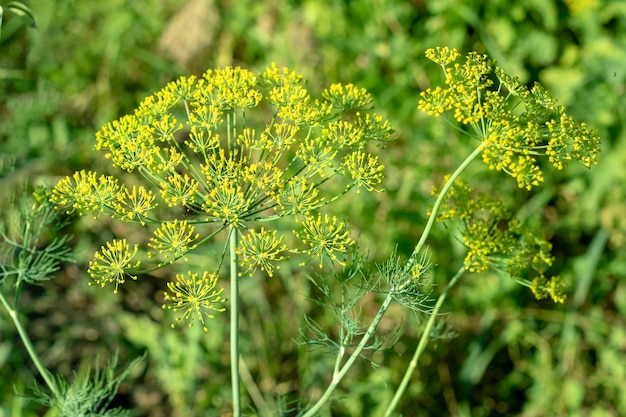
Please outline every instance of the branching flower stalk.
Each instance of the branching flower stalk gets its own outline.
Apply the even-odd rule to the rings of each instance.
[[[511,77],[484,56],[469,52],[463,65],[453,64],[460,55],[455,49],[437,47],[426,51],[426,56],[443,68],[447,88],[428,89],[422,93],[418,108],[436,117],[453,110],[456,121],[471,128],[471,133],[481,144],[472,155],[483,152],[483,160],[491,170],[503,171],[517,180],[518,186],[529,190],[543,182],[543,174],[536,159],[544,154],[555,168],[562,170],[570,159],[578,159],[587,169],[597,162],[596,156],[600,149],[600,142],[596,132],[588,128],[585,123],[577,124],[538,83],[529,91],[515,78]],[[559,277],[545,278],[545,272],[554,259],[550,256],[551,245],[537,236],[536,231],[525,229],[521,223],[511,218],[500,202],[484,196],[472,200],[472,190],[462,181],[457,187],[454,183],[460,173],[458,168],[441,190],[432,190],[438,197],[430,213],[427,228],[437,216],[439,221],[456,220],[461,224],[461,232],[468,251],[464,264],[452,278],[438,298],[423,329],[418,345],[402,380],[385,412],[384,417],[391,416],[407,386],[429,339],[438,313],[450,290],[465,272],[480,272],[490,267],[503,270],[519,283],[529,286],[537,298],[549,296],[556,302],[563,302],[563,280]],[[500,82],[495,91],[489,89],[493,83],[492,74]],[[503,220],[509,221],[507,230],[499,230],[498,225]],[[418,253],[427,237],[425,232],[416,247]],[[532,282],[520,276],[529,272],[535,274]],[[521,104],[522,112],[514,113],[515,108]],[[514,101],[507,109],[506,101]],[[448,195],[448,202],[441,198]]]
[[[52,201],[68,213],[106,215],[124,222],[136,224],[150,234],[147,245],[131,244],[124,238],[115,238],[95,254],[89,269],[93,284],[104,286],[113,284],[115,293],[129,278],[134,280],[153,270],[186,261],[188,254],[213,241],[221,231],[228,230],[227,242],[216,266],[203,274],[176,275],[176,281],[168,284],[164,307],[178,315],[173,325],[195,317],[208,332],[208,326],[204,319],[224,310],[222,291],[215,286],[225,257],[230,265],[231,360],[234,416],[241,415],[238,368],[238,280],[261,271],[271,276],[290,255],[302,254],[315,259],[320,268],[342,263],[343,254],[354,244],[347,221],[324,212],[338,198],[350,191],[380,191],[383,167],[368,150],[369,145],[387,142],[392,132],[387,121],[369,110],[372,99],[368,92],[351,84],[334,84],[324,91],[321,99],[312,100],[302,76],[293,71],[273,65],[259,75],[237,67],[209,70],[201,78],[183,77],[143,101],[135,113],[105,125],[97,135],[97,149],[104,151],[115,167],[138,176],[130,185],[123,184],[116,177],[83,170],[61,180],[53,190]],[[297,226],[290,238],[269,227],[270,223],[288,219]]]
[[[575,158],[588,168],[595,163],[599,147],[598,135],[584,124],[577,124],[538,83],[529,92],[517,80],[507,75],[485,57],[472,52],[467,55],[464,65],[448,66],[460,57],[456,49],[436,48],[427,50],[426,56],[442,66],[448,88],[429,89],[422,93],[418,108],[436,117],[448,111],[453,111],[456,121],[469,128],[469,135],[479,141],[479,145],[446,180],[442,190],[433,190],[437,198],[430,212],[426,226],[412,254],[398,275],[390,280],[388,294],[361,341],[343,367],[336,366],[330,385],[319,400],[302,417],[311,417],[320,410],[373,335],[378,324],[393,299],[406,287],[412,284],[410,270],[423,267],[418,261],[435,220],[444,221],[456,218],[461,224],[463,238],[469,251],[462,268],[456,273],[437,300],[429,316],[410,364],[384,416],[390,416],[406,388],[429,339],[439,311],[449,291],[465,272],[481,272],[490,267],[503,270],[519,283],[529,286],[538,299],[549,296],[556,302],[564,301],[562,278],[556,277],[546,278],[545,272],[552,263],[549,244],[513,219],[501,203],[484,196],[475,197],[465,182],[455,185],[464,169],[481,153],[489,169],[503,171],[517,180],[518,186],[529,190],[543,182],[543,174],[537,160],[544,154],[555,168],[562,170],[570,159]],[[503,220],[510,221],[508,230],[499,231],[495,228]],[[496,90],[489,89],[493,84],[492,74],[500,81]],[[344,355],[341,350],[337,357],[338,363]],[[532,281],[521,276],[534,275]],[[522,111],[513,112],[521,103]]]

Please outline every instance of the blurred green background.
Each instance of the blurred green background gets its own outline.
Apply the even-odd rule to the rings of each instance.
[[[303,73],[313,94],[334,82],[353,82],[374,94],[376,110],[390,119],[397,139],[379,153],[386,168],[385,192],[343,202],[342,208],[374,261],[383,261],[397,244],[400,254],[408,255],[419,238],[431,199],[429,191],[469,153],[472,145],[444,121],[427,117],[416,110],[419,91],[441,81],[440,69],[422,56],[427,47],[446,46],[489,54],[500,66],[526,83],[540,81],[573,116],[600,130],[602,149],[598,165],[589,171],[574,164],[560,173],[546,168],[546,184],[533,192],[519,191],[514,182],[475,163],[466,177],[474,187],[506,197],[511,206],[529,208],[554,246],[555,273],[565,276],[569,298],[563,306],[533,299],[531,292],[496,274],[467,275],[453,291],[444,308],[457,338],[431,342],[398,411],[405,416],[626,416],[626,136],[624,131],[626,66],[626,1],[595,0],[253,0],[113,0],[107,1],[29,0],[38,28],[28,28],[20,18],[6,14],[0,46],[0,195],[3,201],[24,182],[50,184],[80,168],[114,173],[102,155],[93,151],[95,133],[101,125],[133,111],[141,99],[180,75],[200,74],[207,68],[236,64],[260,72],[272,61]],[[124,363],[148,350],[148,356],[121,387],[117,404],[133,408],[138,416],[218,416],[230,409],[226,315],[213,320],[208,335],[195,328],[171,331],[160,305],[165,279],[145,279],[126,284],[118,295],[88,285],[87,262],[103,242],[123,231],[117,222],[86,217],[71,224],[78,265],[69,265],[47,285],[27,289],[21,308],[31,336],[49,369],[67,376],[84,371],[97,355],[106,360],[117,348]],[[332,316],[305,300],[311,290],[297,269],[284,268],[282,277],[243,280],[242,351],[260,394],[289,410],[296,400],[318,395],[332,369],[332,359],[321,352],[309,352],[293,343],[305,312],[330,327]],[[418,320],[396,307],[382,323],[381,334],[398,326],[402,335],[396,345],[371,357],[381,368],[362,362],[343,382],[338,399],[322,416],[377,416],[390,399],[417,342]],[[43,411],[14,391],[26,394],[35,372],[5,312],[0,315],[0,416],[41,416]],[[428,242],[435,268],[435,295],[462,263],[463,250],[441,224]],[[365,316],[376,312],[377,300],[374,295],[362,305]],[[247,400],[245,412],[252,417],[254,402]]]

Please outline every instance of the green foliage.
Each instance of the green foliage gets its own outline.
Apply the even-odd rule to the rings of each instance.
[[[144,358],[138,358],[125,370],[116,376],[114,372],[117,367],[117,356],[113,356],[101,372],[97,366],[92,376],[91,370],[87,369],[84,375],[75,375],[73,383],[69,383],[59,375],[56,382],[59,392],[51,395],[36,385],[33,391],[36,401],[58,411],[58,415],[64,417],[121,417],[130,416],[129,411],[121,408],[109,408],[118,390],[120,385],[130,372],[133,366]]]
[[[26,188],[16,204],[17,206],[13,212],[16,217],[10,224],[0,223],[0,236],[3,240],[0,244],[0,285],[7,286],[11,285],[19,289],[24,284],[39,284],[54,277],[54,275],[60,268],[61,263],[71,260],[69,241],[69,236],[55,237],[64,225],[59,219],[58,213],[49,201],[49,190],[41,188],[35,192],[33,197],[28,196]],[[51,232],[54,237],[43,247],[41,245]]]
[[[529,191],[475,163],[467,168],[465,178],[476,192],[499,197],[504,206],[536,236],[552,245],[552,264],[545,274],[561,277],[567,297],[562,306],[533,300],[530,292],[498,270],[464,275],[441,307],[458,338],[428,344],[398,410],[401,414],[484,415],[624,415],[620,394],[624,327],[625,206],[624,67],[625,4],[618,1],[532,0],[513,3],[503,0],[352,1],[230,2],[207,1],[167,2],[114,1],[95,5],[88,2],[30,0],[39,29],[27,29],[23,18],[5,12],[0,47],[0,164],[13,170],[0,176],[0,193],[7,196],[27,178],[31,183],[52,185],[72,172],[87,168],[105,175],[115,175],[132,197],[134,179],[109,169],[109,162],[92,152],[94,133],[105,123],[132,112],[142,98],[183,74],[201,74],[207,68],[241,65],[256,70],[272,63],[300,70],[313,92],[339,81],[366,87],[378,111],[395,128],[397,140],[376,153],[385,169],[384,193],[365,193],[333,202],[337,219],[350,219],[351,236],[380,264],[397,248],[398,265],[409,259],[434,201],[430,193],[476,146],[453,126],[415,111],[419,92],[445,85],[444,75],[423,57],[423,50],[442,45],[487,55],[525,86],[538,79],[570,116],[598,129],[602,144],[597,166],[590,171],[574,164],[557,173],[546,158],[536,159],[544,181]],[[158,344],[158,336],[141,335],[141,324],[170,321],[169,312],[159,308],[167,283],[179,273],[216,267],[224,246],[205,246],[211,259],[190,253],[181,271],[172,266],[127,281],[115,296],[86,287],[88,263],[95,251],[122,235],[163,257],[140,260],[164,264],[185,253],[166,245],[180,229],[163,229],[159,238],[102,216],[96,221],[89,216],[71,224],[78,268],[64,263],[56,278],[36,287],[23,286],[21,310],[36,347],[52,371],[71,379],[71,368],[99,349],[120,348],[121,359],[136,356],[138,347]],[[257,387],[245,384],[243,402],[254,396],[256,410],[294,409],[297,400],[320,394],[316,389],[333,370],[332,358],[292,345],[299,333],[294,318],[309,317],[337,341],[337,312],[305,300],[318,288],[303,276],[297,260],[282,259],[293,225],[276,223],[276,238],[267,226],[249,235],[247,253],[264,246],[275,258],[246,264],[241,273],[259,277],[272,272],[271,280],[242,279],[242,332],[254,336],[240,347]],[[424,328],[424,316],[410,314],[393,304],[376,335],[401,335],[395,345],[366,358],[389,367],[373,369],[359,360],[345,378],[325,415],[350,416],[381,415],[406,369],[407,358]],[[185,384],[185,399],[218,413],[230,411],[225,347],[226,327],[214,325],[203,342],[207,346],[202,361],[211,363],[209,371],[202,367],[194,394],[193,383]],[[171,390],[154,375],[184,372],[190,365],[151,350],[145,381],[120,388],[139,413],[150,415],[188,415],[188,404],[166,399]],[[41,411],[13,394],[32,381],[24,351],[8,348],[15,338],[13,323],[0,316],[0,414],[41,415]],[[462,223],[433,226],[428,242],[431,280],[420,294],[440,295],[466,254]],[[380,299],[366,294],[355,307],[362,319],[373,319]],[[333,295],[341,294],[342,285],[328,274]],[[494,222],[498,232],[506,232],[510,222]],[[5,209],[1,215],[8,220],[17,218],[17,212]],[[190,329],[181,329],[179,345],[183,346]],[[162,217],[165,203],[152,211]],[[139,330],[129,334],[133,317]],[[145,392],[161,393],[151,402]],[[92,301],[77,305],[76,296]],[[434,305],[425,298],[425,311]],[[558,381],[571,381],[564,390]]]
[[[24,18],[30,22],[31,27],[36,27],[35,19],[33,14],[29,7],[21,2],[13,1],[4,6],[0,5],[0,39],[2,36],[2,27],[3,19],[5,11],[16,15]]]

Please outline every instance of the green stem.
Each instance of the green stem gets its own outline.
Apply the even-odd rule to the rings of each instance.
[[[12,308],[2,293],[0,293],[0,301],[6,309],[9,314],[28,353],[35,366],[55,398],[59,398],[59,393],[57,387],[51,374],[43,365],[33,346],[31,341],[27,333],[19,319],[17,311]]]
[[[238,243],[239,235],[239,231],[235,226],[230,226],[229,242],[230,246],[230,276],[231,298],[230,321],[230,346],[231,368],[231,380],[233,408],[233,417],[241,417],[240,398],[239,353],[239,306],[238,301],[239,297],[238,284],[238,275],[239,271],[236,250]]]
[[[315,415],[330,398],[339,383],[359,356],[361,352],[365,347],[377,328],[378,324],[386,312],[393,299],[397,289],[391,289],[388,294],[371,324],[353,353],[348,359],[339,372],[334,372],[331,382],[322,396],[315,404],[315,405],[304,413],[301,417],[311,417]],[[454,182],[468,165],[481,153],[485,146],[484,142],[481,143],[463,162],[454,172],[444,186],[434,204],[432,211],[422,235],[413,252],[413,254],[407,263],[406,269],[408,270],[412,267],[417,254],[419,254],[424,245],[436,218],[440,205]],[[452,280],[445,292],[453,285]],[[441,304],[446,295],[442,294],[443,298]],[[457,275],[453,280],[458,280]],[[431,318],[434,321],[433,315]]]
[[[389,417],[397,405],[410,381],[411,377],[417,366],[419,359],[424,351],[430,336],[431,331],[438,313],[450,290],[458,281],[465,271],[465,266],[462,266],[452,278],[438,298],[436,303],[430,315],[413,356],[399,386],[394,395],[391,402],[387,408],[384,417]]]
[[[410,270],[413,266],[414,260],[421,251],[428,237],[436,219],[439,208],[445,198],[447,193],[455,181],[469,164],[482,152],[485,146],[485,142],[482,142],[461,164],[450,177],[442,189],[434,204],[428,220],[420,239],[414,249],[410,260],[407,264],[407,270]]]
[[[404,392],[417,365],[417,363],[428,341],[433,324],[438,312],[450,289],[458,280],[465,270],[463,266],[455,275],[439,297],[432,311],[417,348],[402,381],[384,415],[386,417],[390,416]],[[456,180],[467,167],[483,150],[486,142],[482,142],[460,165],[454,172],[443,187],[433,206],[432,210],[423,233],[420,238],[407,265],[407,271],[413,266],[414,260],[421,251],[428,237],[436,219],[438,211],[446,195]]]
[[[383,303],[376,316],[363,336],[360,342],[348,359],[338,372],[336,370],[333,374],[332,380],[324,393],[315,404],[315,405],[306,411],[301,417],[313,417],[330,398],[336,388],[342,379],[347,373],[353,364],[360,355],[362,351],[368,343],[369,339],[373,336],[378,325],[388,308],[393,299],[392,295],[388,295]]]

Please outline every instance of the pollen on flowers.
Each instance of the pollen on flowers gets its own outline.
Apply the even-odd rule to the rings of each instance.
[[[514,77],[508,75],[486,56],[471,52],[465,56],[462,63],[457,62],[460,56],[457,50],[446,48],[434,48],[426,51],[426,56],[441,66],[445,76],[445,87],[439,86],[425,90],[420,95],[418,109],[436,117],[447,114],[460,123],[468,126],[470,134],[486,144],[482,159],[490,169],[502,171],[515,178],[520,188],[532,189],[543,181],[540,159],[545,157],[557,169],[563,169],[569,160],[577,159],[585,168],[595,164],[600,145],[598,134],[584,123],[579,123],[569,116],[544,87],[537,83],[529,90]]]
[[[244,271],[239,275],[248,274],[252,277],[258,268],[272,278],[275,269],[280,269],[280,265],[275,264],[287,258],[282,254],[287,250],[287,246],[282,243],[283,236],[277,237],[277,231],[269,231],[262,227],[259,232],[252,229],[246,234],[242,236],[239,246],[236,250],[241,265]]]
[[[94,260],[90,261],[88,271],[94,281],[92,284],[96,284],[103,287],[108,283],[114,283],[114,293],[117,293],[119,285],[124,283],[127,277],[136,281],[137,277],[131,273],[135,269],[140,265],[139,261],[133,263],[132,261],[138,250],[137,244],[132,249],[125,238],[121,240],[115,240],[106,243],[106,247],[102,246],[100,251],[95,253]]]
[[[218,305],[227,301],[221,297],[224,289],[216,289],[218,277],[216,274],[210,274],[205,271],[201,277],[196,273],[188,272],[187,275],[181,274],[176,274],[176,281],[167,283],[169,291],[164,293],[165,303],[162,308],[173,311],[176,315],[175,322],[170,326],[174,327],[183,321],[189,321],[188,326],[193,327],[193,322],[192,318],[196,318],[201,324],[205,332],[208,331],[205,320],[214,318],[214,312],[221,312],[226,311],[224,307]]]

